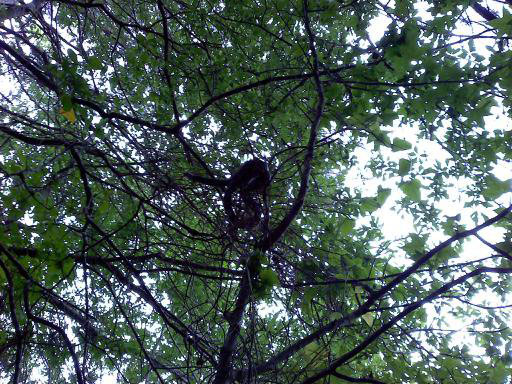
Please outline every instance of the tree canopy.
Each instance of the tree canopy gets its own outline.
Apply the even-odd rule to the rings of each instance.
[[[118,383],[504,383],[509,381],[512,364],[511,312],[512,214],[509,175],[512,154],[511,105],[512,79],[511,0],[346,1],[336,0],[189,1],[35,0],[31,4],[1,0],[0,11],[0,225],[0,380],[16,383],[100,383],[113,376]],[[267,163],[270,182],[251,189],[229,178],[249,158]]]

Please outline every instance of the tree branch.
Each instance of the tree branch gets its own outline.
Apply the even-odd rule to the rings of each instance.
[[[344,325],[348,324],[368,311],[374,303],[415,272],[419,267],[427,262],[439,252],[447,247],[454,242],[473,235],[482,229],[487,227],[499,221],[508,215],[512,210],[512,204],[495,216],[469,230],[458,233],[438,245],[424,255],[403,272],[397,276],[391,281],[373,294],[360,307],[344,317],[333,321],[318,329],[302,339],[291,345],[264,363],[260,364],[253,368],[253,372],[260,373],[273,369],[280,363],[288,359],[295,353],[312,342],[317,340],[324,335]],[[237,372],[237,377],[243,377],[245,371]]]
[[[305,27],[309,40],[309,48],[313,61],[313,73],[318,99],[314,118],[311,125],[309,138],[306,150],[302,172],[301,182],[298,193],[293,204],[288,213],[282,220],[269,234],[263,241],[260,246],[263,251],[267,251],[283,234],[295,218],[299,213],[304,203],[305,198],[307,194],[310,175],[312,167],[312,163],[318,128],[323,113],[324,103],[324,96],[322,84],[320,78],[318,57],[316,52],[314,35],[311,29],[308,13],[308,1],[304,0],[304,19]]]
[[[452,288],[464,282],[470,278],[485,273],[497,273],[501,274],[506,273],[512,273],[512,268],[499,268],[483,267],[472,271],[467,274],[456,279],[436,290],[423,299],[410,304],[400,313],[394,317],[380,328],[370,335],[356,347],[333,362],[328,367],[303,381],[301,384],[312,384],[324,377],[334,373],[336,369],[364,350],[368,346],[375,341],[385,332],[393,326],[399,321],[415,310],[430,302],[440,295],[446,292]]]

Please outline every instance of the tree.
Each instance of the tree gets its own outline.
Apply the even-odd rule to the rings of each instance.
[[[510,378],[512,344],[508,324],[512,267],[510,181],[497,177],[496,166],[509,167],[512,158],[511,131],[488,117],[511,114],[512,69],[510,1],[348,2],[329,0],[275,1],[90,1],[58,0],[1,6],[0,49],[3,82],[0,129],[0,376],[13,382],[95,383],[108,373],[127,383],[503,383]],[[238,228],[225,212],[222,186],[204,185],[186,174],[227,179],[246,159],[261,158],[268,164],[272,181],[263,192],[233,193],[233,209],[238,216],[258,206],[257,225]],[[413,220],[402,238],[390,238],[382,230],[393,223],[378,215],[392,209]],[[455,217],[446,217],[440,205],[452,201],[455,182],[465,203]],[[502,236],[499,242],[489,240],[481,230],[493,227]],[[476,238],[482,246],[475,253],[463,246]],[[369,156],[364,173],[353,172],[364,164],[359,152]],[[367,31],[379,22],[380,37]],[[484,300],[494,296],[500,305]]]

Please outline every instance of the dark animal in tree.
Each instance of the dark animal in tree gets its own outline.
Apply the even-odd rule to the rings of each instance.
[[[270,181],[270,174],[268,168],[267,163],[262,160],[255,158],[244,163],[233,173],[229,179],[215,178],[209,178],[188,173],[184,175],[194,181],[204,184],[219,187],[224,189],[223,202],[224,208],[227,215],[232,224],[239,228],[249,229],[254,227],[260,223],[261,219],[261,205],[258,198],[263,195]],[[235,213],[234,205],[238,208]]]

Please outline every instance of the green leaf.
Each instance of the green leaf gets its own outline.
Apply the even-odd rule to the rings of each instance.
[[[510,377],[510,369],[505,366],[502,362],[498,362],[493,368],[491,371],[490,379],[492,383],[504,383],[506,378]]]
[[[411,256],[412,260],[416,260],[424,255],[426,246],[426,239],[421,236],[417,234],[410,234],[410,241],[403,246],[404,251]]]
[[[399,162],[399,168],[398,173],[400,176],[404,176],[408,174],[410,172],[411,166],[411,161],[407,159],[400,159]]]
[[[376,198],[368,197],[367,198],[363,198],[361,199],[360,208],[361,213],[372,213],[377,210],[380,206]]]
[[[451,259],[456,257],[459,255],[458,254],[453,247],[449,246],[448,246],[444,248],[437,254],[438,258],[436,260],[440,263],[445,263]]]
[[[278,285],[279,281],[279,279],[277,273],[271,269],[267,268],[263,269],[259,272],[259,276],[263,286],[266,287],[270,287]]]
[[[489,21],[489,24],[495,28],[496,28],[500,37],[507,36],[511,36],[512,34],[512,15],[505,7],[503,10],[503,17],[499,18]]]
[[[311,316],[312,314],[312,301],[315,296],[317,292],[317,290],[313,288],[309,288],[305,289],[301,307],[301,308],[305,315]]]
[[[369,135],[367,140],[369,143],[373,142],[374,144],[374,149],[377,150],[380,148],[380,145],[384,145],[387,146],[391,145],[390,139],[388,135],[388,131],[381,130],[379,125],[376,122],[372,127],[372,134]]]
[[[339,233],[343,236],[345,236],[349,234],[353,229],[354,228],[356,223],[355,220],[349,219],[343,219],[343,220],[339,227]]]
[[[90,69],[95,70],[102,70],[103,68],[103,64],[101,60],[98,57],[94,56],[90,56],[88,59],[88,64]]]
[[[62,94],[60,98],[62,106],[62,108],[64,111],[68,111],[72,110],[73,106],[72,101],[72,96],[68,94]]]
[[[505,193],[510,192],[511,188],[511,179],[503,181],[500,180],[493,175],[488,175],[484,181],[484,185],[483,196],[488,200],[495,200]]]
[[[413,179],[413,180],[406,182],[400,184],[399,187],[404,193],[408,198],[414,201],[419,202],[421,201],[421,186],[422,186],[420,181],[416,179]]]
[[[389,188],[383,188],[380,186],[379,185],[377,197],[376,198],[377,202],[379,205],[379,207],[382,207],[391,193],[391,189]]]
[[[407,141],[403,139],[397,138],[396,137],[393,141],[392,146],[393,153],[394,152],[412,149],[412,144],[411,144]]]
[[[68,59],[75,63],[78,61],[76,52],[72,49],[70,47],[67,51]]]
[[[512,241],[507,241],[509,240],[505,241],[495,244],[497,248],[501,249],[503,251],[512,255]]]
[[[375,315],[373,312],[369,312],[365,313],[361,316],[368,326],[372,326],[374,321]]]

